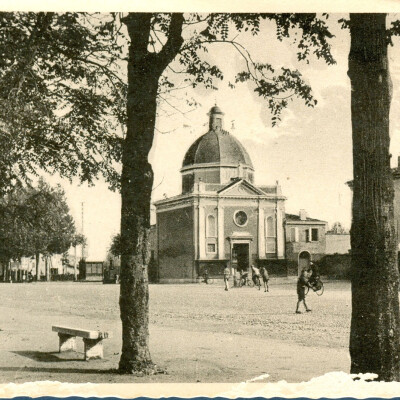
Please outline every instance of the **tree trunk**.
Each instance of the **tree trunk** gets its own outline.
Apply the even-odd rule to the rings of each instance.
[[[49,269],[48,256],[45,256],[45,267],[46,281],[49,282],[50,280],[50,273]]]
[[[127,131],[123,146],[121,188],[121,246],[122,250],[121,261],[120,309],[122,324],[122,352],[118,369],[122,373],[153,373],[154,369],[149,350],[148,314],[149,310],[148,275],[150,216],[151,193],[153,184],[153,172],[147,158],[153,143],[157,105],[158,81],[164,69],[177,53],[181,45],[181,31],[183,19],[182,15],[172,17],[169,37],[163,49],[158,54],[147,52],[152,15],[144,13],[131,13],[123,21],[127,26],[131,41],[129,49],[127,109]],[[178,33],[178,40],[170,37]]]
[[[74,281],[77,281],[77,253],[76,244],[74,247]]]
[[[9,281],[9,265],[10,261],[8,260],[5,264],[4,262],[3,269],[4,267],[4,272],[3,281],[5,282]]]
[[[349,75],[352,87],[351,100],[353,142],[353,169],[354,177],[351,238],[351,252],[352,312],[350,341],[351,373],[377,373],[380,380],[391,381],[399,379],[399,309],[398,292],[399,276],[397,261],[393,203],[394,193],[389,150],[389,114],[392,89],[388,66],[385,14],[350,14],[351,47],[349,57]]]
[[[40,281],[40,270],[39,266],[40,258],[40,254],[38,253],[37,252],[35,256],[36,266],[36,281]]]

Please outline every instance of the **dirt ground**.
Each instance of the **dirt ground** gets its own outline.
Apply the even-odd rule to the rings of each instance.
[[[120,376],[114,372],[119,360],[121,345],[121,329],[118,304],[119,286],[96,283],[56,283],[0,284],[0,383],[50,380],[76,383],[91,382],[95,383],[170,382],[241,382],[265,374],[270,374],[263,382],[287,381],[302,382],[331,371],[349,371],[348,343],[351,307],[350,284],[346,282],[325,282],[325,293],[319,297],[313,292],[306,297],[312,312],[299,315],[294,314],[296,302],[296,285],[293,279],[272,279],[269,293],[246,287],[225,292],[220,281],[211,285],[200,284],[184,285],[150,285],[150,347],[153,361],[166,370],[166,374],[140,377]],[[83,361],[83,341],[78,337],[78,352],[58,354],[58,335],[51,331],[52,325],[112,331],[113,337],[104,341],[105,358],[101,360]]]

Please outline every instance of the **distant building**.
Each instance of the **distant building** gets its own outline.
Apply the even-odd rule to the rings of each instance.
[[[81,260],[79,263],[79,271],[78,280],[83,281],[102,281],[103,279],[103,261],[93,261]]]
[[[320,220],[308,217],[306,212],[303,208],[298,215],[290,214],[286,214],[285,222],[286,242],[286,256],[289,261],[296,262],[298,263],[298,272],[309,264],[311,260],[317,261],[323,257],[326,253],[326,238],[327,222]]]
[[[34,277],[36,277],[36,259],[33,257],[22,257],[20,261],[11,260],[7,269],[4,264],[0,263],[0,276],[3,281],[23,281],[27,279],[27,275],[30,274]],[[63,263],[63,256],[55,254],[47,258],[47,264],[49,271],[49,276],[50,278],[55,275],[73,273],[73,270]],[[39,272],[40,276],[38,280],[46,278],[46,259],[41,255],[39,258]]]

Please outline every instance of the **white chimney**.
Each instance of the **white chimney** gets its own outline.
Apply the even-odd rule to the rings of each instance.
[[[305,209],[300,209],[299,214],[300,220],[305,221],[307,218],[307,213]]]

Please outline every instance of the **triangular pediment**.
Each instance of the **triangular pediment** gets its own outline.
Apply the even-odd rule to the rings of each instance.
[[[221,195],[241,195],[245,196],[252,195],[265,195],[262,191],[257,188],[250,183],[244,180],[238,180],[238,181],[231,183],[224,188],[217,192]]]

